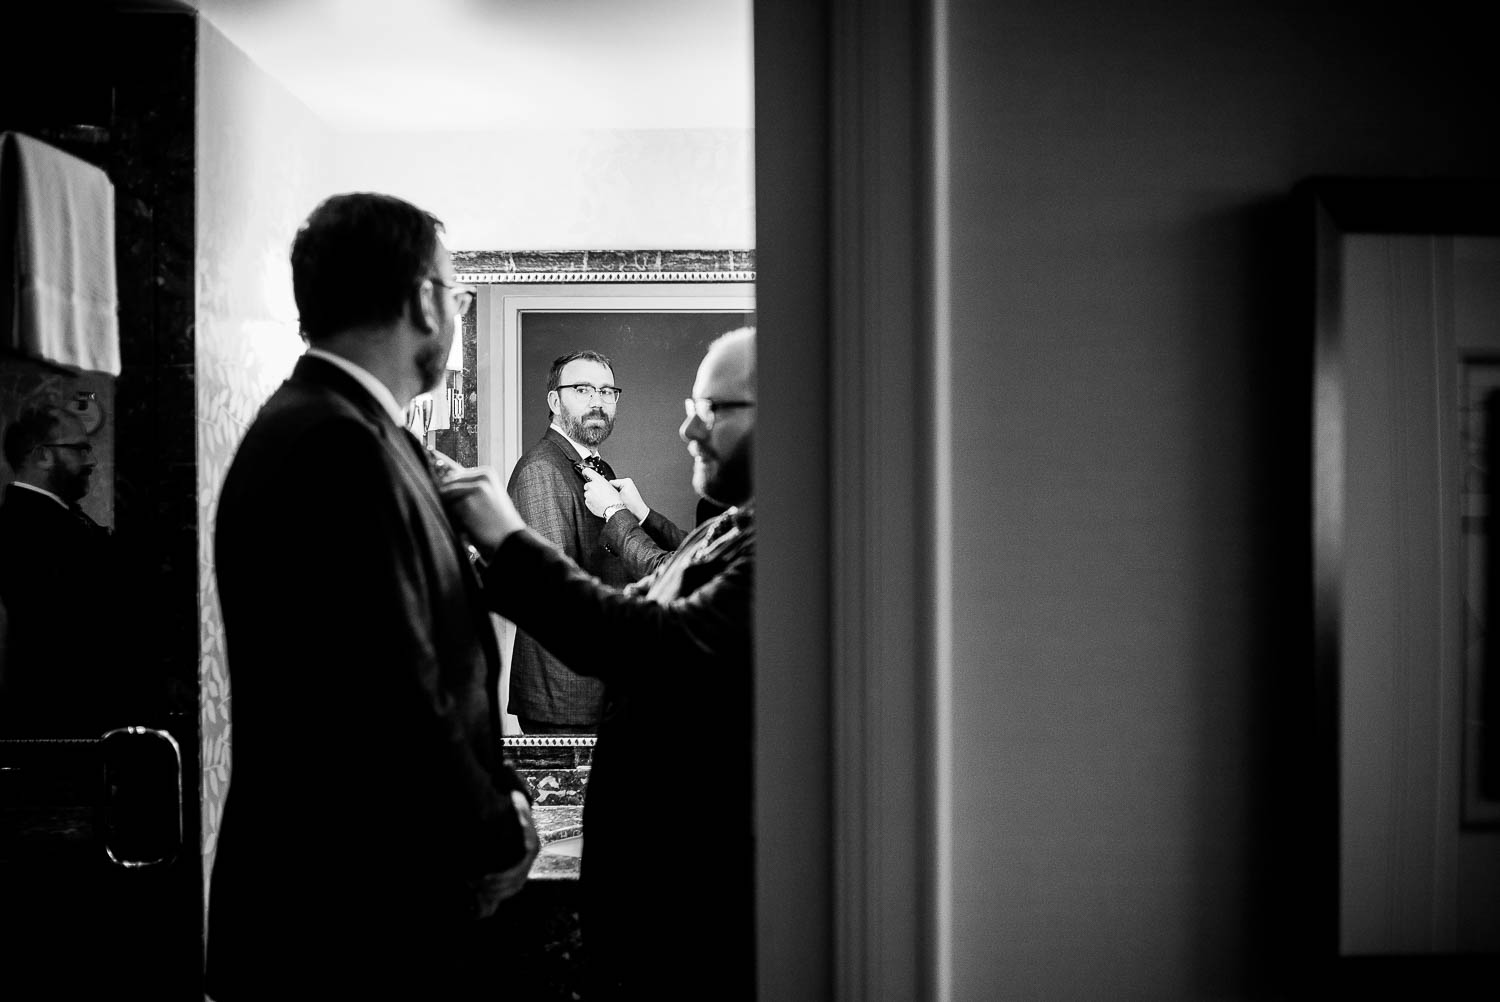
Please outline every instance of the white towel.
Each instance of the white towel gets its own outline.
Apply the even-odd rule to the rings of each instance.
[[[0,214],[10,232],[0,233],[5,274],[0,277],[8,287],[9,315],[0,317],[0,345],[60,365],[119,375],[120,365],[114,237],[114,189],[103,170],[27,135],[9,132],[0,134],[0,196],[6,201]]]

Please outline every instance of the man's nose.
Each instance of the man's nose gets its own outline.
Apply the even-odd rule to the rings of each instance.
[[[702,433],[703,427],[702,423],[698,421],[696,415],[689,414],[684,420],[679,429],[679,436],[685,443],[691,440],[702,440],[704,437]]]

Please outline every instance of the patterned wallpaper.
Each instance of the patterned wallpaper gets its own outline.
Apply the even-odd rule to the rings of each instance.
[[[262,403],[288,374],[304,347],[298,334],[288,255],[295,230],[318,200],[329,194],[323,174],[329,139],[322,124],[209,25],[200,19],[197,169],[196,361],[200,612],[200,711],[204,877],[209,878],[231,766],[231,693],[226,672],[223,628],[213,567],[213,523],[223,480],[240,440]]]

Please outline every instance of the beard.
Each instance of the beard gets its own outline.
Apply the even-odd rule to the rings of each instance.
[[[415,354],[414,363],[424,389],[420,392],[427,393],[435,392],[445,386],[446,364],[449,352],[440,349],[438,345],[428,343],[419,348]]]
[[[614,418],[601,408],[596,407],[582,413],[577,414],[564,410],[561,416],[564,431],[568,437],[581,444],[591,447],[596,447],[607,439],[612,431]],[[593,425],[585,423],[591,419],[597,419]]]
[[[87,472],[80,472],[67,478],[57,492],[64,501],[71,503],[79,502],[88,494],[91,474],[91,470]]]
[[[732,453],[722,456],[707,450],[700,450],[700,457],[695,459],[693,470],[693,485],[696,492],[702,497],[726,507],[743,503],[751,497],[750,451],[747,438]]]

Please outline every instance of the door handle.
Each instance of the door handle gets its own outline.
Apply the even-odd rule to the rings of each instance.
[[[105,779],[101,823],[105,852],[111,863],[122,868],[135,869],[170,864],[180,852],[183,835],[181,756],[177,741],[166,731],[136,726],[108,730],[100,740]]]

